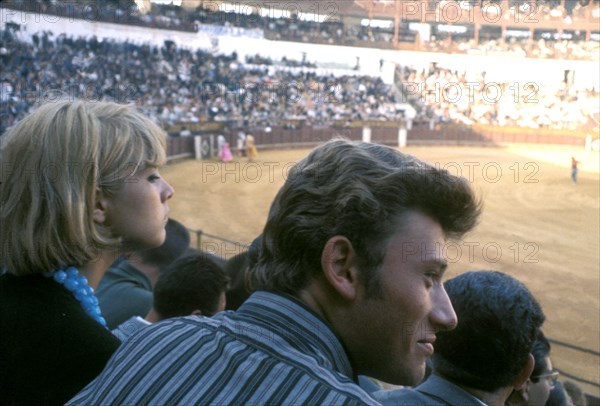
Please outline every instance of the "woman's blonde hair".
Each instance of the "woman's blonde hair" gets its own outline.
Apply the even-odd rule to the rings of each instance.
[[[99,190],[104,196],[112,197],[122,188],[127,177],[148,166],[161,166],[166,162],[164,131],[132,106],[107,102],[62,101],[44,105],[11,128],[0,139],[0,262],[5,269],[14,274],[21,275],[44,272],[66,265],[82,265],[96,258],[100,252],[120,247],[120,239],[107,228],[94,222],[92,215]]]

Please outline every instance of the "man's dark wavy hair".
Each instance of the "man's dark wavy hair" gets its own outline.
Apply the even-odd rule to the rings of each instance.
[[[429,216],[439,223],[447,237],[460,237],[475,226],[480,212],[480,204],[466,179],[455,176],[387,146],[339,139],[335,139],[319,146],[292,168],[286,181],[273,201],[263,233],[263,239],[258,260],[251,273],[251,285],[253,289],[263,289],[293,294],[301,289],[321,271],[321,255],[327,241],[333,236],[342,235],[349,239],[358,255],[361,275],[364,279],[369,295],[378,295],[381,290],[377,270],[383,261],[389,240],[402,224],[403,217],[410,212],[417,211]]]

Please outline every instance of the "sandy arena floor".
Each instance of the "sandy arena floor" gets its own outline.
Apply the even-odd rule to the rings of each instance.
[[[462,242],[448,247],[446,256],[451,263],[447,277],[472,269],[493,269],[511,274],[526,284],[540,301],[546,313],[545,333],[550,337],[594,350],[600,351],[600,239],[599,158],[597,152],[588,154],[581,150],[551,147],[514,147],[499,148],[429,147],[408,147],[404,151],[468,178],[484,201],[484,213],[479,227]],[[291,165],[307,154],[308,150],[260,151],[257,161],[250,163],[243,159],[225,164],[208,161],[180,161],[165,168],[162,173],[177,191],[171,202],[171,216],[189,227],[245,244],[249,243],[261,232],[270,204]],[[554,345],[551,355],[556,367],[594,382],[600,382],[600,358]],[[229,258],[245,247],[202,238],[202,248]],[[570,156],[581,161],[578,185],[573,185],[570,178]],[[581,386],[596,396],[600,395],[599,389],[589,385]]]

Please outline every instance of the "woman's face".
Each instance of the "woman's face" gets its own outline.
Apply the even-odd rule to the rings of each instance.
[[[159,247],[164,241],[166,235],[165,231],[169,210],[167,202],[173,195],[174,190],[160,175],[157,167],[147,167],[143,170],[139,171],[125,179],[123,188],[112,198],[105,199],[106,205],[106,223],[115,234],[122,237],[125,249],[132,250]]]

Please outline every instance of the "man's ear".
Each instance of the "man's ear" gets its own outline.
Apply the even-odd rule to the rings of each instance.
[[[526,363],[513,383],[513,387],[518,390],[522,390],[522,394],[525,399],[527,399],[528,395],[527,391],[529,382],[528,382],[532,372],[535,366],[535,360],[532,354],[529,354],[528,358]]]
[[[105,223],[107,218],[107,209],[109,204],[108,200],[104,194],[100,189],[96,189],[95,198],[95,203],[92,216],[94,222],[101,225]]]
[[[355,300],[358,289],[358,270],[356,253],[350,241],[345,236],[334,236],[328,240],[322,252],[321,261],[324,276],[334,290],[343,298],[347,300]]]

